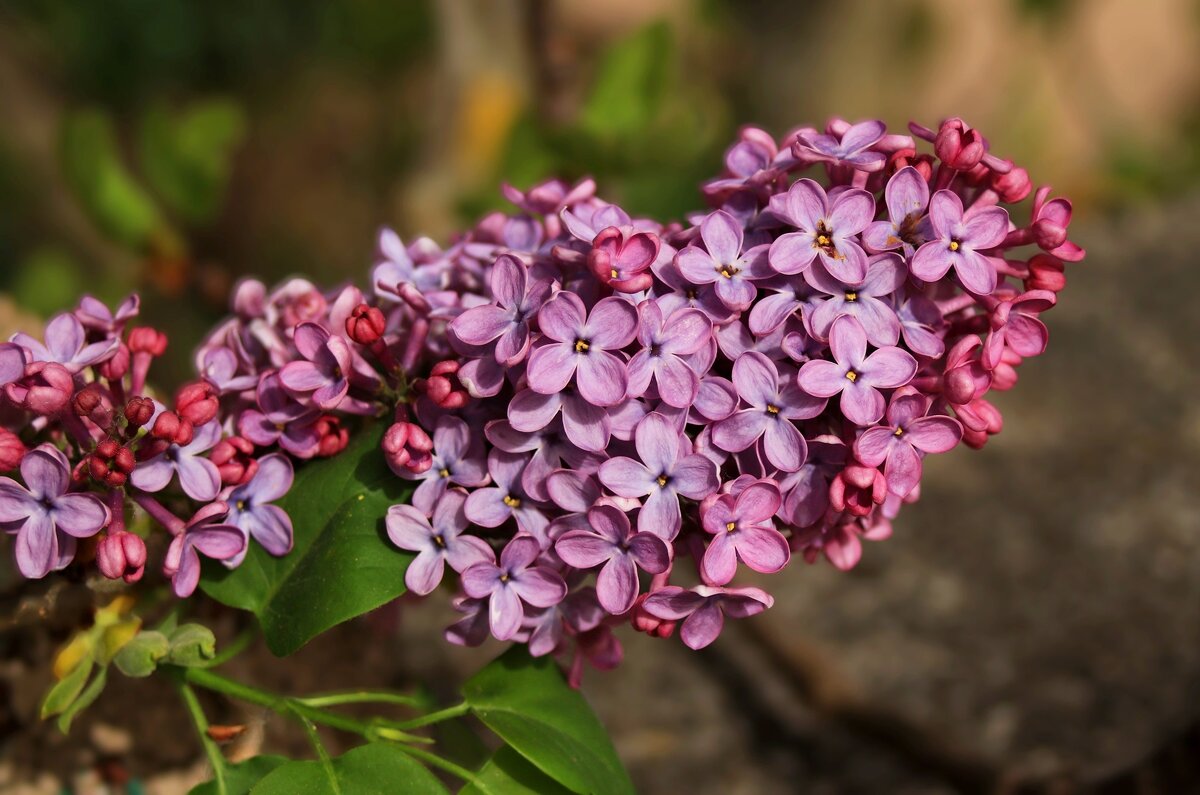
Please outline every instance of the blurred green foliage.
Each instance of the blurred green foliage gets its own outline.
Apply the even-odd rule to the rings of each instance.
[[[212,100],[197,103],[174,115],[162,104],[150,108],[143,117],[141,125],[141,163],[148,182],[169,207],[188,222],[204,222],[212,219],[220,207],[231,173],[231,156],[244,138],[246,122],[242,109],[232,100]]]

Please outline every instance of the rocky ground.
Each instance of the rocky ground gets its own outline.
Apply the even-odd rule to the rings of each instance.
[[[1052,334],[1049,354],[1022,367],[1018,389],[999,398],[1007,429],[981,452],[960,449],[929,461],[921,502],[904,510],[891,541],[869,546],[862,564],[850,574],[799,564],[769,581],[777,605],[764,616],[731,628],[712,649],[696,655],[676,643],[626,636],[626,663],[617,674],[593,674],[585,684],[642,793],[724,795],[999,792],[1200,793],[1200,448],[1200,317],[1186,291],[1200,285],[1193,252],[1200,199],[1083,228],[1074,237],[1090,250],[1087,263],[1072,268],[1065,300],[1049,317]],[[0,792],[57,792],[54,774],[69,776],[108,756],[121,761],[155,793],[177,793],[204,772],[190,728],[168,692],[118,680],[67,739],[34,718],[53,641],[23,632],[0,651],[0,732],[4,732]],[[260,648],[237,663],[245,675],[278,689],[311,690],[373,683],[401,686],[422,680],[446,694],[492,650],[458,650],[441,643],[437,610],[409,611],[395,633],[390,613],[342,627],[281,665]],[[226,711],[225,718],[251,723],[247,744],[304,752],[303,739],[260,715]],[[226,705],[207,704],[218,718]]]

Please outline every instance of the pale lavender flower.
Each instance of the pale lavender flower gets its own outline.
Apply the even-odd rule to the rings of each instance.
[[[44,333],[45,344],[24,333],[14,334],[10,341],[26,349],[32,362],[51,362],[60,364],[73,374],[87,367],[102,363],[113,356],[120,347],[120,339],[108,338],[88,345],[84,327],[75,315],[67,313],[56,316],[46,325]]]
[[[563,429],[568,439],[580,449],[591,452],[603,452],[607,447],[611,437],[612,419],[609,412],[585,399],[572,385],[559,392],[547,395],[530,389],[523,389],[514,396],[508,407],[508,419],[514,429],[526,433],[536,433],[549,426],[561,412]]]
[[[706,647],[716,640],[723,628],[725,616],[744,618],[759,614],[773,605],[774,599],[760,588],[723,588],[700,585],[689,591],[672,585],[651,593],[642,606],[647,612],[660,619],[671,621],[684,621],[679,632],[684,644],[695,650]]]
[[[860,171],[875,172],[883,169],[887,159],[883,153],[868,150],[883,138],[886,131],[885,124],[877,119],[858,123],[845,130],[840,137],[812,132],[801,133],[793,148],[795,155],[809,161],[826,162],[840,166],[848,166]]]
[[[706,217],[700,226],[704,248],[689,246],[678,252],[675,262],[683,276],[695,285],[714,284],[717,296],[730,310],[743,310],[751,305],[758,292],[753,282],[773,275],[766,258],[767,247],[764,243],[743,251],[744,237],[741,225],[728,213],[719,210]]]
[[[115,313],[109,309],[106,304],[90,295],[83,296],[74,314],[85,327],[98,331],[106,335],[119,337],[127,322],[139,315],[140,303],[140,296],[135,293],[126,297],[119,305]]]
[[[853,285],[842,282],[820,269],[812,269],[805,274],[808,281],[818,290],[829,297],[821,302],[810,315],[809,322],[812,333],[820,339],[827,339],[834,320],[844,314],[852,315],[861,323],[871,344],[877,346],[895,345],[900,337],[901,324],[893,305],[881,299],[894,293],[907,281],[907,273],[902,259],[893,253],[870,256],[867,277],[861,284]]]
[[[538,315],[540,329],[545,337],[554,341],[536,348],[529,357],[527,376],[530,388],[539,393],[549,395],[559,393],[574,380],[581,396],[593,405],[602,407],[615,405],[624,399],[627,386],[626,362],[610,351],[619,351],[636,337],[638,322],[637,309],[623,298],[609,297],[598,301],[589,315],[582,300],[573,293],[559,292],[543,305]]]
[[[303,359],[287,363],[280,371],[280,380],[287,389],[300,394],[310,394],[315,406],[325,410],[336,409],[347,396],[350,386],[349,376],[353,365],[351,349],[343,337],[331,334],[325,329],[313,323],[303,323],[296,328],[294,338],[295,345]]]
[[[25,348],[14,343],[0,343],[0,387],[19,380],[24,377],[27,361],[27,353]]]
[[[781,470],[789,472],[799,469],[807,454],[806,442],[792,420],[812,418],[820,414],[827,403],[800,390],[791,374],[781,377],[777,367],[766,355],[752,351],[739,356],[733,366],[733,384],[742,402],[749,406],[712,425],[712,440],[716,446],[729,452],[739,452],[748,448],[762,438],[764,455],[770,463]]]
[[[930,196],[928,183],[913,166],[906,166],[895,173],[889,180],[885,190],[885,198],[889,219],[873,222],[863,230],[862,239],[868,249],[877,252],[902,249],[905,259],[911,259],[916,249],[929,238],[930,230],[929,218],[926,214]]]
[[[712,323],[702,312],[692,309],[680,309],[665,319],[657,302],[648,299],[638,307],[640,322],[637,333],[638,340],[643,347],[630,361],[628,367],[628,397],[642,397],[654,381],[658,396],[671,407],[684,408],[690,405],[695,398],[699,383],[697,374],[683,357],[696,353],[711,340]]]
[[[388,535],[394,544],[402,549],[418,553],[408,566],[404,579],[409,590],[419,595],[425,595],[433,591],[441,581],[446,563],[455,571],[461,573],[476,563],[494,562],[495,556],[490,546],[481,538],[463,534],[469,525],[465,512],[466,495],[461,489],[450,489],[444,493],[434,508],[431,522],[425,513],[411,505],[395,505],[388,509],[385,524]]]
[[[599,479],[613,493],[626,498],[646,498],[637,520],[639,531],[652,533],[668,541],[673,540],[681,527],[680,495],[699,501],[718,490],[719,482],[714,464],[704,456],[690,453],[689,443],[682,435],[679,428],[660,413],[654,412],[645,416],[636,427],[634,439],[640,461],[626,457],[615,457],[605,462],[599,469]]]
[[[596,577],[596,590],[601,607],[615,615],[625,613],[633,606],[639,591],[637,572],[639,568],[651,574],[660,574],[670,567],[670,551],[662,538],[650,532],[632,532],[629,520],[624,512],[610,505],[597,505],[587,512],[588,530],[571,530],[562,535],[555,544],[555,551],[565,563],[579,569],[587,569],[602,566]]]
[[[784,501],[778,514],[782,520],[796,528],[803,528],[815,524],[823,518],[830,505],[829,494],[830,483],[846,464],[847,446],[835,436],[827,434],[808,440],[809,455],[804,465],[794,473],[790,473],[778,483]]]
[[[964,214],[962,201],[957,194],[947,190],[938,190],[930,200],[930,217],[933,237],[917,250],[912,260],[911,269],[914,276],[928,282],[939,281],[952,267],[964,288],[976,294],[986,295],[994,292],[997,282],[996,268],[981,251],[995,247],[1005,239],[1009,226],[1008,212],[1000,207],[972,208],[971,212]]]
[[[771,212],[800,231],[784,233],[770,245],[769,260],[771,268],[782,274],[796,274],[808,268],[817,257],[829,273],[844,282],[854,284],[862,282],[867,273],[867,256],[854,238],[873,220],[875,208],[874,197],[865,190],[851,188],[838,193],[830,202],[823,187],[809,179],[800,179],[786,193],[773,195],[768,206]]]
[[[772,573],[780,570],[790,561],[790,551],[787,540],[774,526],[773,517],[780,507],[782,499],[778,486],[771,480],[759,480],[749,484],[736,495],[724,494],[708,504],[701,517],[702,528],[713,536],[706,549],[700,567],[701,575],[706,583],[712,585],[725,585],[733,579],[739,559],[750,568],[761,573]]]
[[[495,485],[473,491],[467,499],[465,509],[467,518],[475,524],[489,528],[498,527],[511,517],[515,519],[519,530],[541,541],[545,538],[545,528],[548,521],[538,505],[527,496],[521,484],[521,477],[528,460],[528,456],[508,453],[494,448],[488,456],[488,471]]]
[[[243,392],[256,388],[259,382],[259,376],[252,374],[238,375],[239,363],[238,357],[231,349],[223,347],[214,347],[204,350],[199,370],[201,376],[210,382],[222,394]]]
[[[885,464],[884,472],[891,492],[903,498],[919,484],[922,470],[921,454],[946,452],[956,446],[963,434],[962,424],[949,416],[927,415],[929,399],[922,394],[913,393],[895,395],[888,408],[886,425],[869,428],[859,436],[854,446],[855,456],[865,465],[875,467]]]
[[[438,419],[433,435],[432,466],[418,474],[409,469],[403,468],[398,471],[402,478],[421,481],[412,496],[412,505],[428,516],[434,512],[434,507],[452,484],[473,488],[484,485],[489,477],[485,465],[482,439],[460,418],[447,415]]]
[[[509,640],[519,632],[524,616],[523,603],[539,608],[547,608],[561,602],[568,591],[561,576],[548,567],[535,565],[541,551],[538,540],[528,535],[520,534],[511,539],[501,553],[499,565],[487,561],[474,564],[462,573],[462,587],[467,596],[476,599],[488,599],[488,617],[493,636],[500,640]]]
[[[945,342],[939,330],[943,325],[942,314],[934,302],[920,294],[915,294],[902,304],[898,311],[904,341],[910,350],[920,355],[935,359],[940,358],[945,351]]]
[[[138,464],[130,476],[130,482],[138,489],[148,492],[157,492],[167,487],[178,472],[180,484],[187,495],[196,501],[207,502],[215,499],[220,489],[221,477],[216,465],[202,455],[214,447],[221,440],[222,432],[219,421],[214,420],[195,429],[192,441],[184,446],[172,444],[163,452]]]
[[[248,541],[240,528],[227,524],[223,520],[228,511],[228,506],[221,502],[213,502],[201,508],[171,542],[164,559],[163,572],[172,580],[173,590],[177,597],[184,598],[193,593],[199,581],[201,570],[200,553],[215,560],[226,561],[243,554]]]
[[[0,477],[0,529],[16,535],[15,552],[17,568],[26,578],[42,578],[51,571],[64,567],[74,557],[75,539],[91,537],[109,524],[111,512],[98,497],[92,494],[70,493],[70,466],[65,456],[51,444],[43,444],[24,455],[19,466],[24,486],[7,477]]]
[[[241,435],[259,447],[268,447],[277,443],[287,452],[299,458],[312,458],[320,446],[320,437],[315,424],[320,414],[315,408],[299,403],[284,389],[277,372],[270,372],[261,377],[256,392],[258,409],[250,408],[243,411],[238,418],[238,430]]]
[[[605,458],[601,455],[579,449],[566,438],[560,421],[556,419],[538,431],[530,432],[517,431],[507,420],[495,420],[488,423],[484,430],[487,440],[497,448],[509,453],[533,453],[522,474],[521,482],[526,493],[534,499],[543,502],[550,498],[548,487],[548,478],[565,464],[575,472],[587,474],[596,471]]]
[[[446,289],[446,271],[436,263],[415,264],[410,252],[396,232],[388,228],[382,228],[377,237],[378,260],[372,272],[372,283],[379,298],[394,302],[398,300],[400,284],[412,284],[419,292],[425,292]],[[423,241],[418,240],[416,245]]]
[[[882,347],[867,357],[867,335],[856,317],[845,315],[835,319],[830,331],[830,347],[835,361],[821,359],[805,362],[798,374],[798,384],[805,392],[818,397],[830,398],[841,393],[840,405],[843,415],[852,422],[864,426],[876,423],[884,415],[885,401],[879,389],[900,387],[908,383],[916,373],[918,363],[908,352],[896,347]]]
[[[239,528],[248,539],[253,537],[269,554],[279,557],[291,551],[293,544],[293,526],[290,516],[281,508],[272,504],[288,493],[293,483],[294,471],[291,461],[284,455],[277,453],[258,458],[258,469],[248,482],[228,490],[221,497],[229,509],[225,523]],[[237,567],[246,553],[244,548],[241,553],[226,561],[228,566]]]
[[[494,304],[487,304],[469,309],[454,319],[449,328],[460,340],[470,345],[482,346],[495,343],[494,356],[497,362],[506,366],[516,365],[525,359],[531,339],[530,323],[551,293],[551,282],[547,279],[531,281],[526,266],[512,256],[504,255],[495,260],[491,273],[491,287]]]

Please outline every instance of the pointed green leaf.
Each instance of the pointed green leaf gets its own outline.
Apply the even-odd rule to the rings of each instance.
[[[286,757],[271,755],[259,755],[236,764],[228,764],[225,769],[226,795],[247,795],[256,784],[273,770],[290,761]],[[190,790],[188,795],[219,795],[218,783],[214,780],[197,785]]]
[[[470,679],[464,686],[464,694],[474,713],[492,730],[543,773],[572,791],[584,795],[621,795],[634,790],[605,730],[580,693],[569,686],[555,664],[546,658],[531,658],[524,647],[514,647]]]
[[[389,506],[408,501],[414,485],[397,477],[387,466],[380,448],[382,422],[364,431],[338,456],[305,464],[299,468],[292,489],[279,504],[293,518],[295,547],[289,554],[275,559],[253,541],[243,564],[233,571],[207,560],[201,587],[212,597],[228,605],[253,612],[258,616],[268,647],[277,655],[288,655],[328,628],[381,606],[405,592],[404,574],[413,555],[395,548],[386,537],[383,520]]]
[[[56,683],[47,693],[41,706],[40,714],[42,719],[62,713],[77,699],[82,691],[93,668],[94,660],[93,655],[89,652],[83,660],[72,668],[69,673]]]
[[[69,732],[70,726],[76,716],[94,702],[102,692],[106,684],[108,669],[104,667],[98,667],[96,675],[79,695],[62,713],[58,718],[57,725],[60,731],[65,734]]]
[[[459,795],[569,795],[571,791],[565,788],[539,770],[510,746],[503,746],[488,760],[478,772],[478,779],[462,788]]]
[[[331,761],[333,781],[320,761],[299,761],[289,762],[276,768],[251,789],[251,795],[384,795],[447,795],[446,789],[428,770],[395,746],[379,743],[372,743],[354,749]]]

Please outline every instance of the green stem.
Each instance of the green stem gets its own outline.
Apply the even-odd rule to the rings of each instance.
[[[418,748],[406,745],[396,745],[397,749],[432,766],[437,767],[469,783],[478,784],[478,778],[475,773],[443,758]]]
[[[208,722],[194,690],[182,679],[178,679],[176,683],[177,688],[196,728],[206,754],[213,769],[218,795],[227,795],[228,790],[225,778],[226,773],[225,760],[217,744],[208,734]]]
[[[293,700],[308,706],[316,708],[349,704],[369,703],[391,704],[414,707],[421,707],[425,701],[419,697],[385,691],[376,691],[361,690],[357,691],[337,692],[304,697],[298,697]]]
[[[467,701],[459,704],[406,721],[396,724],[394,728],[402,730],[409,730],[419,728],[462,716],[471,710]]]
[[[326,776],[335,795],[341,795],[341,791],[331,759],[327,750],[320,737],[314,722],[304,715],[293,710],[294,715],[304,728],[308,737],[316,752]]]
[[[235,639],[211,659],[205,663],[204,667],[211,668],[220,666],[242,652],[251,644],[258,634],[256,627],[252,626],[242,631]]]

